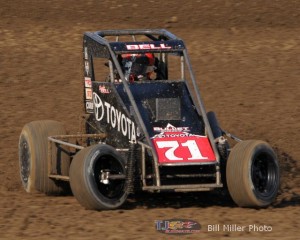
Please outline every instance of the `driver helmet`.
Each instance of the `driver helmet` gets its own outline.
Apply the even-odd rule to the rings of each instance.
[[[150,80],[153,72],[154,72],[155,68],[155,59],[154,54],[150,53],[147,53],[143,54],[122,54],[122,63],[123,69],[125,76],[125,78],[131,82],[133,81],[144,80]]]

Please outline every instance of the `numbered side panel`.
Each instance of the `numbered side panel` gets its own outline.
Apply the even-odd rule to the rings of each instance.
[[[188,136],[176,137],[176,132],[169,135],[175,136],[173,137],[155,138],[152,140],[156,151],[158,156],[158,160],[159,164],[182,164],[205,163],[212,163],[216,162],[216,158],[209,142],[208,138],[205,136]],[[180,133],[177,134],[180,136]]]

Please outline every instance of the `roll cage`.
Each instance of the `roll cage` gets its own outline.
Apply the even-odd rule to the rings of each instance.
[[[134,96],[129,82],[126,80],[120,64],[119,55],[127,53],[133,54],[138,53],[153,53],[159,56],[158,60],[161,68],[162,74],[166,78],[162,81],[173,81],[168,78],[168,55],[174,55],[180,57],[180,81],[184,81],[196,110],[203,120],[206,132],[216,158],[215,166],[216,168],[216,183],[213,187],[221,187],[220,172],[220,158],[214,138],[206,113],[190,62],[187,50],[183,41],[171,33],[163,29],[156,29],[154,30],[146,29],[140,30],[111,30],[92,32],[88,32],[84,34],[83,45],[84,79],[91,79],[91,83],[95,81],[95,75],[93,61],[96,58],[103,58],[108,60],[107,65],[109,68],[109,75],[105,81],[118,85],[118,83],[114,83],[115,73],[118,73],[122,81],[122,88],[126,97],[130,103],[131,108],[129,113],[128,109],[123,109],[129,114],[133,116],[143,136],[143,140],[138,142],[142,147],[142,152],[150,150],[152,153],[156,178],[156,187],[160,188],[159,170],[157,153],[153,151],[154,147],[148,130],[144,122]],[[93,110],[87,108],[88,104],[91,104],[92,98],[87,91],[90,86],[85,81],[85,89],[84,93],[85,105],[85,113],[93,113]]]

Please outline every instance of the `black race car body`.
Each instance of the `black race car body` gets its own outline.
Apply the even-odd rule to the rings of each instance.
[[[92,128],[88,126],[87,133],[97,133],[102,132],[108,134],[104,142],[116,148],[129,148],[133,143],[140,152],[140,159],[145,159],[143,165],[150,165],[154,167],[152,176],[157,185],[150,188],[160,190],[160,168],[169,166],[188,166],[187,171],[195,164],[200,169],[200,165],[207,165],[216,169],[215,173],[210,175],[208,190],[213,187],[221,187],[219,167],[220,157],[214,142],[214,137],[208,123],[206,112],[201,101],[200,94],[197,88],[185,46],[182,40],[164,30],[134,30],[130,31],[105,31],[93,33],[86,33],[84,37],[85,95],[85,112],[90,115],[88,121]],[[124,54],[143,54],[150,53],[156,57],[156,65],[157,79],[151,80],[129,82],[126,78],[120,59]],[[122,42],[106,41],[106,37],[131,35],[148,37],[148,41]],[[94,62],[96,58],[102,58],[107,60],[106,66],[108,71],[106,76],[98,80]],[[202,178],[198,184],[190,186],[196,190],[205,188]],[[176,190],[174,186],[170,185],[163,187],[172,190]],[[142,176],[144,180],[152,174],[146,173]],[[191,183],[195,183],[195,174],[192,174]],[[189,179],[188,172],[181,175]],[[148,148],[146,152],[142,154],[144,148]],[[151,186],[143,186],[144,189]],[[115,77],[119,76],[120,80]]]

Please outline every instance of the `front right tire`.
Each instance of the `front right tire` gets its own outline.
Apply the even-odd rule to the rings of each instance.
[[[258,140],[246,140],[248,141],[243,141],[236,144],[231,151],[227,163],[226,172],[227,184],[229,192],[232,198],[237,205],[243,207],[266,207],[272,203],[276,197],[278,192],[280,179],[278,162],[276,154],[270,146],[266,142]]]

